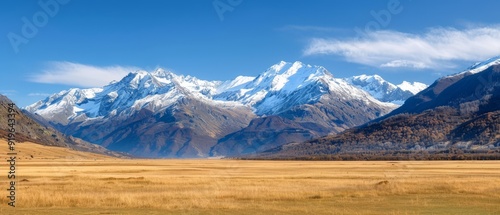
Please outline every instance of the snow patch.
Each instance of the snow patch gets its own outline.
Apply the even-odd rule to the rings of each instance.
[[[427,88],[429,86],[427,85],[419,82],[415,82],[411,83],[406,81],[404,81],[400,84],[396,86],[403,90],[408,91],[415,95],[419,93],[421,91]]]

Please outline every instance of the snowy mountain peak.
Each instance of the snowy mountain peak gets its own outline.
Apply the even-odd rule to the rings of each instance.
[[[143,71],[143,70],[132,72],[117,82],[112,82],[108,85],[104,87],[107,90],[112,89],[114,90],[122,88],[128,88],[133,90],[146,89],[150,89],[147,91],[155,91],[166,86],[172,86],[176,85],[176,83],[185,81],[189,82],[193,82],[197,80],[197,79],[190,77],[179,76],[169,71],[159,68],[152,72]]]
[[[352,80],[361,81],[367,83],[374,82],[383,83],[387,82],[381,76],[374,74],[376,75],[369,75],[363,74],[358,76],[354,76],[350,79]]]
[[[380,76],[375,74],[376,75],[370,75],[362,74],[362,75],[350,77],[351,78],[346,78],[347,81],[355,85],[360,86],[364,88],[368,88],[372,90],[377,89],[383,87],[387,88],[389,90],[393,90],[397,88],[395,85],[385,80]]]
[[[344,79],[354,85],[364,90],[377,99],[384,102],[389,102],[400,105],[408,98],[416,94],[427,87],[425,84],[416,82],[412,83],[404,81],[401,85],[395,85],[385,80],[378,75],[366,75],[362,75],[356,76],[349,78]]]
[[[112,82],[108,85],[104,87],[111,87],[117,85],[118,85],[121,87],[128,87],[137,89],[138,88],[140,83],[145,77],[149,76],[149,73],[145,71],[139,71],[141,70],[137,71],[131,72],[130,73],[125,76],[125,77],[118,81],[116,81]]]
[[[221,83],[217,89],[216,94],[218,94],[222,93],[226,91],[232,91],[240,89],[250,82],[254,80],[255,78],[256,77],[246,76],[237,76],[235,79],[226,81]]]
[[[340,79],[337,79],[323,67],[308,65],[298,61],[291,63],[282,61],[274,65],[248,83],[237,85],[237,87],[225,88],[225,90],[213,98],[228,101],[235,101],[254,107],[257,115],[267,115],[280,113],[294,106],[317,102],[321,99],[337,95],[342,97],[342,99],[356,99],[366,101],[371,101],[376,100],[365,92],[351,85]],[[225,86],[233,84],[235,82],[230,82],[223,85]]]
[[[62,125],[76,119],[83,120],[115,115],[126,116],[142,109],[146,109],[154,112],[163,110],[175,104],[183,98],[191,98],[203,102],[227,107],[244,106],[254,108],[256,114],[263,115],[275,114],[285,111],[294,106],[307,104],[316,102],[323,98],[340,97],[336,99],[366,101],[385,106],[376,99],[385,98],[385,94],[376,92],[376,90],[393,92],[396,86],[387,82],[377,75],[371,76],[364,75],[351,78],[351,82],[336,78],[323,67],[310,65],[297,61],[293,63],[282,61],[267,69],[257,77],[239,76],[232,80],[223,82],[219,81],[204,81],[191,76],[177,75],[169,71],[159,68],[151,72],[141,70],[130,73],[119,81],[110,83],[102,88],[88,89],[73,89],[56,94],[42,101],[27,107],[29,111],[48,117],[57,115],[58,120]],[[361,82],[368,83],[360,87]]]
[[[332,76],[324,67],[318,66],[313,66],[304,64],[298,61],[291,63],[282,61],[279,63],[274,65],[260,75],[251,83],[255,86],[267,86],[272,91],[278,91],[282,90],[289,91],[302,87],[306,83],[313,81],[317,81],[320,77],[327,76]]]
[[[132,80],[130,80],[129,84],[134,88],[138,89],[142,81],[146,78],[150,78],[150,74],[148,72],[142,71],[138,71],[136,72],[135,72],[133,77]]]
[[[176,75],[175,74],[169,71],[167,71],[162,68],[157,68],[156,70],[151,73],[151,75],[155,76],[156,77],[168,78],[172,78]]]
[[[441,79],[449,77],[455,77],[466,74],[466,73],[475,74],[483,71],[492,66],[496,65],[500,65],[500,56],[496,56],[485,61],[476,63],[462,72],[455,74],[449,76],[443,77]]]
[[[278,72],[282,70],[288,63],[284,61],[280,61],[279,63],[272,66],[267,70],[269,71],[271,70],[277,73]]]
[[[396,86],[403,90],[408,91],[415,95],[419,93],[421,91],[428,87],[428,85],[418,82],[413,82],[413,83],[405,81],[404,81],[400,84]]]
[[[261,74],[264,76],[272,76],[282,74],[286,74],[291,75],[295,74],[299,70],[302,72],[308,71],[307,69],[321,68],[325,70],[327,70],[320,66],[314,66],[307,64],[301,63],[303,62],[298,61],[292,62],[294,63],[284,61],[280,61],[279,63],[272,66],[263,73]],[[302,68],[305,68],[301,70],[300,69]]]
[[[482,62],[479,62],[468,68],[465,72],[469,72],[474,74],[484,70],[491,66],[496,65],[500,65],[500,56],[495,56],[497,57],[494,57]]]

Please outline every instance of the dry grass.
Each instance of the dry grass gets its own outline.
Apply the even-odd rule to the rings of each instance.
[[[500,214],[500,162],[495,161],[481,162],[329,162],[271,161],[203,160],[119,160],[101,156],[80,154],[66,159],[52,149],[48,154],[51,159],[47,159],[41,156],[19,161],[18,198],[16,213],[21,214]],[[6,198],[1,198],[0,214],[15,212],[6,206]],[[6,186],[7,177],[0,177],[0,185]],[[8,172],[3,164],[1,172]],[[28,148],[38,147],[27,144]],[[0,151],[0,155],[4,155],[5,151]]]
[[[26,160],[52,160],[74,160],[111,159],[115,159],[105,155],[76,151],[67,148],[59,147],[51,147],[33,143],[26,142],[24,143],[16,143],[15,148],[18,155],[18,159],[22,162]],[[0,159],[4,160],[7,156],[8,146],[6,141],[0,138]]]

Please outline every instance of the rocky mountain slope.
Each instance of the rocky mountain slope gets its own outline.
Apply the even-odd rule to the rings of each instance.
[[[500,57],[476,65],[461,73],[439,79],[429,87],[406,101],[404,105],[385,116],[363,126],[351,129],[339,134],[317,139],[300,144],[289,144],[270,150],[261,156],[280,157],[343,156],[356,154],[371,157],[413,153],[439,153],[443,152],[464,153],[500,153]]]
[[[137,156],[152,157],[204,157],[212,146],[217,142],[218,138],[240,129],[247,125],[255,116],[250,108],[235,102],[222,102],[210,100],[210,95],[216,91],[215,86],[221,83],[204,81],[191,77],[179,76],[159,69],[152,73],[141,71],[131,73],[118,82],[112,83],[102,88],[88,89],[73,89],[56,94],[25,109],[39,115],[48,120],[61,131],[101,145],[110,149],[131,153]]]
[[[370,94],[342,79],[335,77],[323,67],[307,65],[299,62],[292,63],[280,62],[254,78],[241,76],[229,81],[204,81],[193,77],[178,75],[159,69],[151,73],[143,71],[132,72],[121,80],[100,88],[88,89],[72,89],[56,94],[25,108],[30,112],[44,118],[61,131],[101,145],[111,149],[149,157],[201,157],[258,152],[280,144],[295,141],[302,141],[328,134],[334,134],[354,126],[362,124],[387,113],[399,106],[394,104],[382,102],[374,98]],[[277,141],[271,140],[279,135],[288,137]]]
[[[29,141],[43,145],[63,147],[80,151],[91,152],[119,157],[124,157],[123,154],[113,152],[106,149],[104,147],[89,143],[80,139],[65,135],[51,127],[48,123],[44,124],[43,119],[34,119],[31,114],[15,107],[15,122],[14,126],[15,130],[15,142],[22,142]],[[7,119],[9,112],[9,104],[13,104],[11,100],[0,94],[0,121],[5,123],[0,123],[0,137],[4,139],[8,139],[8,126]]]
[[[224,93],[217,96],[226,98],[254,106],[258,115],[266,117],[253,120],[248,127],[224,137],[211,149],[211,155],[234,155],[258,152],[289,142],[299,142],[308,140],[312,138],[337,133],[354,126],[362,124],[387,113],[397,106],[393,104],[381,102],[375,99],[366,92],[350,84],[342,79],[334,78],[332,74],[322,67],[306,65],[299,62],[291,63],[282,62],[273,66],[249,83],[228,90]]]

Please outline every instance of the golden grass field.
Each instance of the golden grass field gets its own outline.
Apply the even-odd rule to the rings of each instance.
[[[17,144],[21,155],[17,165],[18,171],[17,206],[14,210],[7,206],[7,168],[5,163],[1,165],[0,174],[1,197],[0,214],[274,214],[463,214],[500,214],[500,161],[424,161],[383,162],[292,161],[187,160],[132,160],[116,159],[94,154],[77,152],[61,148],[47,147],[29,143]],[[5,141],[0,141],[0,156],[5,162],[6,146]]]

